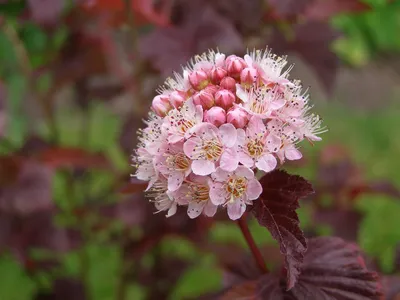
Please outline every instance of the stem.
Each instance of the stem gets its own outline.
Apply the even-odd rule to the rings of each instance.
[[[239,226],[248,245],[256,262],[262,273],[267,273],[269,272],[261,253],[256,244],[249,230],[246,220],[246,214],[244,214],[238,221],[237,223]]]

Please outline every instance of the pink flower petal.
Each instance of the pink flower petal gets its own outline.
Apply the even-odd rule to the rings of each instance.
[[[219,208],[210,201],[207,201],[207,203],[203,210],[205,215],[209,217],[213,217],[217,211],[217,208]]]
[[[257,168],[265,172],[269,172],[275,169],[277,165],[277,161],[275,157],[271,154],[265,154],[257,160],[255,164]]]
[[[242,216],[246,209],[246,206],[244,202],[239,200],[238,200],[231,204],[229,204],[227,205],[227,209],[228,215],[231,220],[236,220],[240,218]]]
[[[286,100],[282,98],[283,99],[280,99],[276,100],[271,103],[271,107],[273,110],[277,110],[281,108],[286,104]]]
[[[211,161],[207,160],[196,160],[192,162],[192,170],[194,174],[203,176],[208,175],[214,172],[215,170],[215,163]]]
[[[234,148],[228,148],[230,149],[225,149],[221,157],[220,162],[220,168],[226,171],[231,172],[235,170],[238,166],[239,162],[238,159],[237,150]]]
[[[214,183],[210,188],[210,198],[211,202],[215,205],[221,205],[225,203],[227,199],[228,196],[226,191],[222,183]]]
[[[246,62],[249,67],[252,67],[253,63],[253,60],[251,56],[247,54],[244,56],[245,63]]]
[[[240,128],[241,129],[237,129],[237,145],[244,146],[246,138],[246,135],[244,130]]]
[[[250,135],[250,138],[254,137],[258,135],[262,135],[265,133],[266,129],[266,128],[262,120],[262,119],[257,116],[252,116],[248,124],[248,126],[246,132],[249,137]]]
[[[170,173],[168,179],[168,190],[173,191],[174,191],[178,190],[181,186],[185,176],[184,175],[182,172],[175,171],[175,172]]]
[[[236,96],[244,102],[245,102],[245,103],[249,101],[249,98],[247,93],[242,87],[240,84],[236,84]]]
[[[249,200],[254,200],[258,199],[258,198],[262,192],[262,187],[260,183],[257,179],[254,178],[248,182],[247,189],[247,193],[246,191]]]
[[[240,177],[244,177],[249,180],[254,178],[254,172],[250,169],[244,166],[239,166],[234,173],[238,176]]]
[[[168,142],[174,144],[172,143],[177,143],[183,140],[185,138],[181,135],[177,134],[172,133],[174,134],[171,134],[168,138]]]
[[[192,138],[188,140],[184,143],[183,148],[185,155],[189,157],[189,158],[193,158],[194,150],[197,145],[201,144],[201,140],[199,138],[195,137]]]
[[[225,146],[229,148],[234,146],[236,142],[237,138],[237,131],[235,127],[232,124],[228,123],[229,124],[224,124],[219,127],[219,131],[222,142]]]
[[[238,159],[240,163],[241,163],[245,166],[249,168],[253,167],[254,166],[254,162],[252,158],[249,155],[242,151],[239,151],[238,155]]]
[[[302,153],[294,147],[292,148],[286,148],[285,151],[285,157],[289,160],[297,160],[302,158]]]
[[[267,150],[273,153],[277,152],[280,149],[282,142],[280,138],[274,134],[269,134],[266,140]]]
[[[215,172],[211,174],[211,178],[214,180],[222,182],[224,182],[228,180],[230,175],[230,172],[224,171],[222,168],[218,167]]]
[[[189,218],[193,219],[198,217],[202,212],[206,203],[205,201],[200,201],[202,202],[190,202],[188,206],[187,213],[189,217]]]

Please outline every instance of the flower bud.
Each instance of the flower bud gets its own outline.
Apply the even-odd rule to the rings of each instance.
[[[246,62],[241,58],[234,55],[230,55],[226,60],[226,65],[228,73],[233,77],[239,77],[242,70],[247,67]]]
[[[172,106],[176,108],[180,108],[182,106],[186,99],[186,95],[184,92],[176,90],[177,91],[173,91],[169,96],[169,100]]]
[[[220,67],[214,67],[211,71],[211,78],[212,82],[216,84],[220,83],[223,78],[227,76],[227,71],[224,69]]]
[[[236,98],[234,94],[231,91],[224,89],[217,91],[215,95],[215,103],[225,109],[229,109],[233,104],[234,103]]]
[[[251,85],[257,80],[258,76],[258,71],[254,68],[246,68],[244,69],[243,69],[240,75],[240,79],[242,84],[249,85]]]
[[[205,112],[204,119],[205,121],[210,123],[218,127],[225,123],[226,121],[226,113],[224,109],[220,107],[214,106],[209,110]]]
[[[232,124],[233,125],[237,128],[243,128],[247,125],[248,121],[248,115],[244,110],[237,107],[230,109],[227,114],[227,122]]]
[[[163,117],[173,108],[169,101],[168,96],[164,95],[159,95],[155,97],[152,102],[152,108],[155,113],[159,116]]]
[[[201,70],[195,70],[197,71],[193,71],[189,76],[189,81],[192,86],[195,90],[201,90],[205,88],[209,83],[209,79],[207,74],[205,71]]]
[[[226,77],[222,79],[220,83],[220,87],[224,89],[229,90],[235,93],[236,91],[236,80],[234,78],[230,77]]]
[[[196,93],[193,97],[193,101],[195,105],[200,105],[204,108],[202,109],[210,109],[213,105],[214,107],[214,97],[212,93],[206,89]]]

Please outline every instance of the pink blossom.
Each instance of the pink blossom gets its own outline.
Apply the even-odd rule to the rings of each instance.
[[[170,111],[168,115],[165,119],[163,125],[163,130],[168,133],[168,143],[175,143],[179,142],[183,140],[191,135],[191,129],[196,125],[201,123],[203,119],[203,111],[201,106],[195,106],[192,99],[187,100],[183,106],[180,110],[174,109]]]
[[[211,71],[210,75],[213,83],[218,84],[222,81],[221,80],[227,76],[227,71],[221,67],[214,67]]]
[[[206,216],[210,217],[214,216],[217,210],[217,206],[210,201],[209,192],[210,191],[209,184],[211,180],[209,177],[199,176],[192,174],[189,178],[176,193],[176,197],[179,199],[179,203],[188,205],[187,214],[192,219],[197,217],[203,212]]]
[[[191,172],[191,161],[183,152],[183,144],[181,141],[180,143],[170,144],[156,157],[155,162],[155,166],[156,170],[162,174],[167,178],[168,182],[168,191],[175,191],[180,188],[184,180]]]
[[[214,107],[213,107],[209,110],[205,112],[204,117],[204,121],[205,121],[214,125],[217,127],[220,127],[221,125],[226,123],[226,113],[224,109],[220,107],[216,106]]]
[[[210,109],[213,105],[214,107],[214,97],[210,90],[205,89],[203,90],[202,90],[193,95],[193,101],[195,105],[201,105],[203,109]]]
[[[247,67],[246,63],[244,59],[239,57],[235,55],[231,55],[227,57],[225,63],[227,70],[230,76],[235,77],[239,77],[242,70]]]
[[[168,190],[168,184],[166,178],[160,177],[148,191],[147,197],[150,197],[152,202],[154,202],[155,207],[157,210],[156,214],[163,211],[167,211],[166,217],[171,217],[176,213],[178,204],[176,200],[175,193]]]
[[[230,109],[227,114],[227,122],[232,124],[233,125],[237,128],[243,128],[247,125],[248,121],[248,114],[242,109],[238,107],[234,107]]]
[[[250,120],[245,130],[241,129],[238,129],[238,136],[237,140],[238,146],[238,154],[239,162],[245,166],[251,168],[255,166],[259,169],[268,172],[272,171],[277,166],[277,161],[274,155],[272,154],[278,151],[281,144],[280,138],[273,134],[269,134],[263,122],[259,117],[253,116]]]
[[[251,201],[258,199],[258,198],[262,192],[262,186],[254,176],[254,174],[252,170],[244,166],[239,166],[234,172],[228,172],[219,167],[215,172],[211,174],[213,181],[210,188],[210,196],[211,202],[215,205],[222,205],[227,206],[228,217],[233,220],[237,220],[242,216],[246,209],[246,204],[251,205]]]
[[[201,90],[203,89],[210,83],[209,80],[208,74],[203,70],[201,69],[197,70],[196,70],[189,74],[189,81],[192,86],[195,90]]]
[[[241,83],[245,85],[250,86],[255,83],[258,79],[258,73],[257,69],[251,67],[247,67],[241,71],[240,77]]]
[[[136,151],[137,156],[134,156],[134,166],[136,166],[136,172],[134,176],[138,179],[141,180],[145,181],[149,181],[146,191],[149,190],[158,179],[158,172],[155,167],[154,160],[154,156],[147,151],[146,149],[142,148],[138,148]]]
[[[182,91],[180,91],[176,90],[178,91],[174,91],[169,95],[169,99],[171,104],[174,108],[179,109],[183,104],[186,100],[186,93]]]
[[[234,93],[236,92],[236,85],[237,83],[235,79],[231,77],[226,77],[221,80],[220,85],[221,88],[224,89],[231,91]]]
[[[192,170],[194,174],[203,176],[208,175],[215,171],[218,161],[222,169],[228,171],[234,171],[238,165],[236,150],[233,148],[236,142],[237,136],[236,128],[231,124],[224,124],[218,128],[212,124],[206,123],[202,123],[195,128],[194,133],[184,144],[184,153],[193,160],[192,165]]]

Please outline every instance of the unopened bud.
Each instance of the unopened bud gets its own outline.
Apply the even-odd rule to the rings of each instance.
[[[179,108],[182,106],[186,99],[186,95],[184,92],[180,91],[173,91],[169,96],[169,100],[172,106],[178,109]]]
[[[225,123],[226,121],[226,113],[224,109],[220,107],[214,106],[209,110],[205,112],[204,120],[218,127]]]
[[[229,90],[235,93],[236,91],[236,80],[234,78],[230,77],[224,77],[220,83],[220,87],[224,89]]]
[[[212,82],[216,84],[220,83],[223,78],[227,76],[227,71],[221,67],[214,67],[211,71],[211,78]]]
[[[237,128],[243,128],[247,125],[248,121],[248,115],[244,110],[237,107],[230,109],[227,114],[227,122],[232,124],[233,125]]]
[[[209,80],[208,76],[206,72],[202,70],[195,70],[197,71],[193,71],[189,76],[189,81],[192,86],[195,90],[201,90],[205,88],[209,84]]]
[[[216,92],[215,97],[215,103],[219,106],[227,110],[228,109],[232,106],[235,101],[236,97],[235,96],[231,91],[224,89],[223,89]]]
[[[242,70],[247,67],[246,63],[243,59],[239,57],[234,55],[230,55],[226,60],[225,65],[226,63],[227,70],[230,76],[237,78],[239,77]]]
[[[242,84],[248,85],[252,85],[253,83],[257,81],[258,77],[258,71],[254,68],[247,68],[243,69],[240,75],[240,79]]]
[[[155,97],[152,102],[152,108],[153,110],[158,116],[163,117],[173,108],[169,101],[168,96],[164,95],[159,95]]]
[[[214,104],[215,103],[213,94],[208,91],[206,90],[208,89],[205,89],[198,92],[193,96],[193,101],[195,105],[200,105],[204,108],[202,109],[210,109]]]

